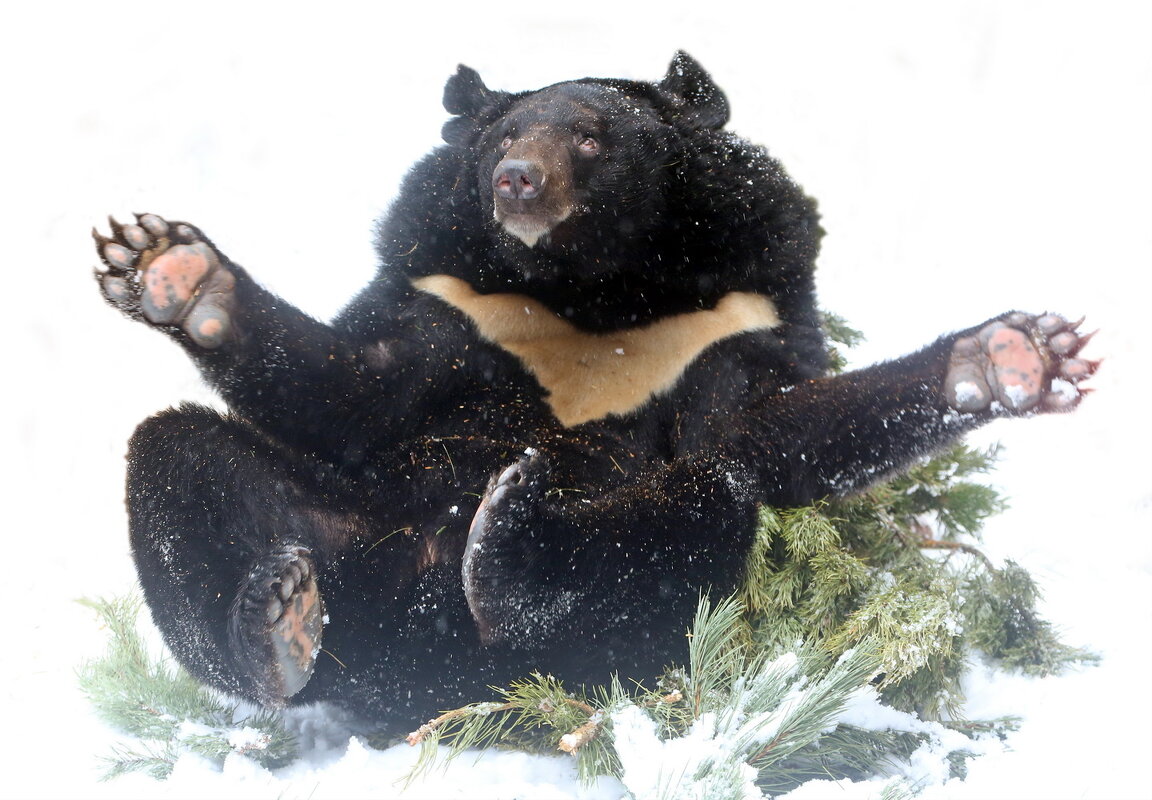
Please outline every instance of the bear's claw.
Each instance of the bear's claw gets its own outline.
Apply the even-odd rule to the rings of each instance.
[[[217,348],[227,340],[231,332],[235,276],[224,265],[220,256],[195,228],[185,223],[170,223],[155,214],[136,215],[136,224],[121,224],[110,217],[111,238],[93,230],[98,252],[107,269],[95,273],[107,302],[130,316],[152,324],[179,327],[195,344],[207,349]]]
[[[309,549],[297,546],[287,546],[273,553],[253,568],[231,611],[229,635],[234,657],[241,670],[251,681],[260,700],[267,704],[278,706],[301,690],[310,679],[320,647],[324,621],[323,606]]]
[[[1064,411],[1073,409],[1087,391],[1076,386],[1094,373],[1100,362],[1076,357],[1093,335],[1079,335],[1077,329],[1083,320],[1070,323],[1058,314],[1032,316],[1015,312],[991,322],[972,335],[961,337],[953,344],[944,386],[948,403],[954,410],[969,413],[991,410],[1018,414],[1037,410]]]

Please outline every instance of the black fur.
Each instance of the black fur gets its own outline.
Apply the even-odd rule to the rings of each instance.
[[[411,727],[437,711],[488,696],[485,687],[540,670],[574,684],[605,681],[611,672],[642,680],[685,656],[685,630],[700,591],[730,592],[741,578],[759,504],[792,505],[858,489],[928,453],[995,413],[954,413],[942,388],[956,334],[901,360],[842,376],[826,377],[827,360],[812,281],[821,232],[815,206],[764,150],[721,130],[728,117],[727,100],[697,63],[680,52],[660,83],[586,79],[517,95],[489,90],[474,71],[462,66],[445,89],[445,142],[413,168],[378,231],[379,275],[330,326],[317,322],[266,291],[221,253],[220,263],[235,276],[230,335],[223,347],[201,348],[178,326],[160,326],[184,345],[232,411],[227,417],[195,406],[171,410],[143,423],[131,441],[128,492],[133,552],[152,614],[177,658],[198,678],[228,691],[269,700],[268,672],[251,666],[267,654],[242,650],[262,636],[236,634],[236,601],[253,593],[250,575],[272,574],[287,552],[310,552],[328,619],[313,676],[292,701],[333,700],[388,724]],[[613,332],[714,305],[730,291],[756,292],[774,299],[782,324],[715,342],[691,365],[674,387],[633,412],[565,427],[553,416],[544,391],[513,355],[479,337],[469,319],[410,280],[439,273],[461,278],[481,293],[512,292],[535,298],[585,332]],[[569,169],[571,213],[530,248],[495,223],[493,186],[504,150],[526,140],[529,130]],[[142,320],[139,310],[118,298],[115,304]]]

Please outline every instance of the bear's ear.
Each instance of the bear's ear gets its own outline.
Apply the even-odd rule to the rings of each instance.
[[[450,77],[446,83],[443,96],[443,105],[448,112],[454,115],[473,117],[486,105],[491,94],[476,71],[471,68],[461,64],[454,75]]]
[[[454,116],[444,123],[441,130],[441,137],[444,142],[455,147],[468,147],[470,143],[479,133],[479,127],[471,118],[464,116]]]
[[[682,115],[685,120],[694,123],[694,127],[717,129],[723,127],[729,120],[729,106],[724,94],[698,62],[682,50],[676,52],[662,81],[658,84],[659,88],[683,99],[685,104]]]

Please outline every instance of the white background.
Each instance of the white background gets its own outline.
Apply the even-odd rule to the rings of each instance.
[[[150,211],[195,222],[266,284],[315,315],[330,316],[374,271],[370,229],[413,161],[439,141],[442,83],[460,61],[477,68],[492,88],[525,89],[584,75],[658,79],[675,49],[688,49],[727,92],[734,110],[730,128],[768,147],[821,203],[828,235],[820,268],[821,303],[868,333],[857,362],[893,356],[1010,308],[1088,315],[1086,326],[1102,328],[1089,354],[1107,359],[1090,400],[1074,416],[999,423],[979,436],[1007,446],[996,480],[1014,504],[985,534],[987,553],[1023,562],[1047,589],[1046,611],[1071,641],[1103,653],[1102,667],[1042,681],[984,677],[972,685],[973,713],[1025,713],[1026,727],[1009,743],[1015,751],[976,762],[969,784],[929,789],[929,797],[1149,797],[1152,647],[1152,446],[1150,402],[1152,271],[1152,17],[1146,2],[1099,2],[799,3],[565,4],[547,12],[529,3],[385,4],[201,3],[8,4],[0,14],[0,248],[9,278],[0,321],[7,376],[3,396],[5,654],[0,663],[6,796],[146,795],[157,790],[139,782],[96,787],[94,761],[112,741],[76,694],[73,669],[103,646],[93,616],[72,599],[123,593],[133,582],[122,502],[124,442],[139,419],[174,402],[209,397],[175,345],[103,307],[89,274],[94,258],[88,231],[108,214]],[[324,796],[328,790],[388,796],[390,783],[358,783],[346,755],[340,780],[318,763],[306,786],[256,774],[215,776],[202,765],[187,766],[163,791],[169,796]],[[460,796],[569,796],[568,789],[478,789],[461,768]]]

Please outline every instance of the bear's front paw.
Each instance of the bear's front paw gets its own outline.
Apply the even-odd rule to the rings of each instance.
[[[1100,363],[1076,357],[1092,336],[1081,336],[1077,330],[1079,322],[1071,323],[1056,314],[1032,316],[1021,313],[1013,313],[987,324],[973,335],[961,337],[953,344],[944,386],[948,403],[954,410],[971,413],[989,410],[1022,413],[1033,411],[1065,411],[1074,408],[1086,392],[1077,385],[1092,375]]]
[[[218,348],[228,339],[232,326],[235,277],[224,265],[219,255],[196,228],[185,223],[169,222],[154,214],[137,215],[137,224],[122,225],[111,219],[112,237],[106,237],[93,230],[98,252],[107,269],[95,273],[106,301],[130,316],[157,325],[179,327],[198,346],[208,349]]]
[[[297,546],[288,546],[271,553],[253,567],[231,610],[229,637],[235,661],[251,682],[259,699],[265,704],[279,706],[305,686],[311,676],[321,645],[321,635],[324,622],[323,608],[309,549]]]

